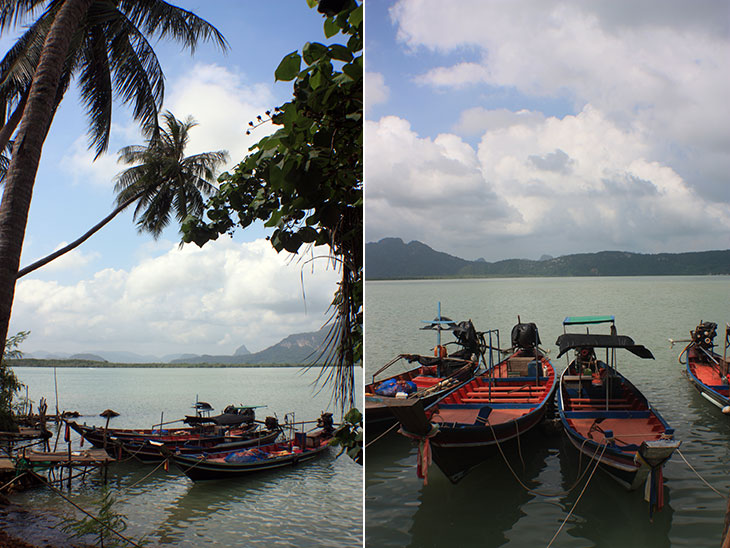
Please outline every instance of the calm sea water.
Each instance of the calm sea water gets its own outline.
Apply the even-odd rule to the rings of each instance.
[[[656,360],[641,360],[626,352],[619,353],[619,370],[643,392],[675,430],[682,443],[680,451],[706,481],[723,495],[719,495],[704,485],[676,453],[664,469],[666,506],[651,521],[641,492],[627,492],[599,470],[578,501],[583,483],[565,495],[579,477],[576,451],[559,431],[526,439],[520,450],[506,456],[521,481],[541,494],[532,494],[522,488],[500,456],[482,464],[454,486],[432,465],[426,486],[416,476],[416,448],[406,439],[393,432],[366,449],[366,545],[374,547],[547,546],[577,500],[576,508],[552,547],[719,547],[730,486],[730,419],[699,396],[684,375],[676,359],[684,344],[670,348],[667,338],[685,339],[701,319],[722,324],[730,320],[730,277],[560,278],[368,282],[366,286],[366,383],[380,366],[400,352],[427,352],[435,343],[434,333],[417,330],[436,315],[437,302],[441,302],[442,314],[456,320],[472,319],[478,330],[499,328],[503,346],[509,346],[509,334],[518,317],[538,325],[543,347],[557,355],[556,338],[562,331],[562,320],[569,315],[614,314],[619,334],[627,334],[653,351]],[[566,364],[563,358],[553,363],[560,372]]]
[[[125,515],[129,526],[125,534],[138,539],[144,535],[152,546],[198,547],[203,546],[304,546],[362,546],[362,468],[345,456],[335,459],[336,451],[331,449],[330,455],[294,468],[244,478],[194,483],[172,466],[168,472],[160,468],[147,477],[156,466],[131,463],[116,464],[109,467],[109,481],[119,502],[116,510]],[[173,420],[192,413],[192,404],[198,399],[211,403],[219,412],[228,404],[262,405],[268,407],[257,410],[257,418],[276,415],[282,423],[286,412],[295,411],[297,421],[314,420],[325,410],[333,411],[329,388],[319,391],[312,386],[317,373],[298,368],[152,369],[133,368],[93,369],[57,369],[59,409],[79,411],[83,415],[78,421],[101,425],[105,422],[97,415],[108,407],[120,413],[110,426],[147,428],[163,419]],[[16,368],[17,375],[29,388],[29,397],[36,402],[42,395],[48,399],[50,411],[55,408],[53,368]],[[58,516],[71,515],[72,507],[44,488],[14,496],[15,501],[37,508],[49,508]],[[69,495],[80,506],[90,509],[98,503],[101,486],[99,474],[82,481],[76,480]],[[32,539],[34,528],[28,523],[28,536]]]

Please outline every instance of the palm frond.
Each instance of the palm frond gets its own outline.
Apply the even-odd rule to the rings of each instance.
[[[22,23],[27,18],[32,17],[35,12],[43,7],[45,0],[0,0],[0,32]]]
[[[180,42],[189,49],[194,52],[199,41],[212,41],[225,51],[228,47],[227,41],[220,32],[206,21],[193,13],[170,4],[161,0],[120,0],[119,8],[135,26],[145,33],[163,38],[171,37]]]
[[[89,29],[79,68],[79,81],[81,100],[86,108],[87,115],[90,120],[90,145],[95,146],[97,158],[108,147],[111,125],[113,92],[112,91],[111,74],[103,30],[97,26],[93,26]]]

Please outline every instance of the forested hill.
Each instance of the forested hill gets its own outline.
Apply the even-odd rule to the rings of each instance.
[[[614,276],[699,275],[730,275],[730,250],[679,253],[643,254],[615,251],[569,255],[541,260],[511,259],[490,263],[482,260],[470,261],[437,251],[418,241],[413,241],[407,244],[398,238],[386,238],[380,241],[366,244],[366,280],[391,279],[483,277]]]

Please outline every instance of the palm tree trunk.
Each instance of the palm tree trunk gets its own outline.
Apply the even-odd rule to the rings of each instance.
[[[55,259],[76,248],[111,221],[115,216],[139,198],[144,193],[140,193],[130,198],[116,208],[106,217],[77,239],[64,247],[33,263],[19,270],[17,274],[17,279],[41,267]]]
[[[0,152],[4,150],[7,144],[18,125],[21,119],[27,101],[28,93],[26,92],[22,95],[21,99],[13,112],[7,121],[0,130]]]
[[[47,36],[29,93],[28,100],[16,139],[6,179],[0,211],[0,352],[4,347],[7,336],[19,264],[35,179],[44,141],[52,120],[57,90],[73,33],[80,25],[93,0],[66,0],[60,9]]]

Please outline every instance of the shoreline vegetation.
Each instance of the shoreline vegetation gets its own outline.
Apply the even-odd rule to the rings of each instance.
[[[275,363],[258,364],[203,363],[117,363],[102,361],[71,359],[48,359],[26,358],[6,361],[13,367],[54,367],[77,368],[259,368],[282,367],[326,367],[321,364],[303,364]],[[362,363],[354,365],[362,367]]]

